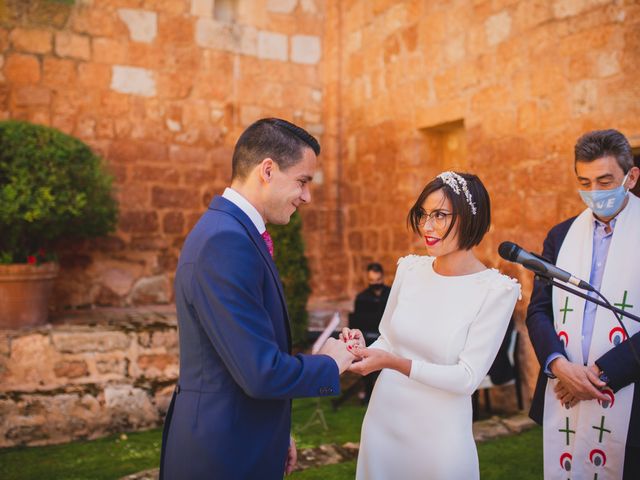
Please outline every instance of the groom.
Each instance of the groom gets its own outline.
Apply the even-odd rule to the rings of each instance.
[[[180,343],[180,376],[165,422],[161,460],[161,478],[168,480],[223,479],[280,479],[296,464],[295,444],[290,436],[292,398],[340,394],[339,374],[347,369],[354,358],[343,343],[330,338],[318,355],[292,355],[289,320],[281,283],[272,257],[274,246],[264,224],[286,224],[299,206],[310,201],[309,183],[315,171],[320,147],[316,139],[302,129],[284,120],[268,118],[255,122],[242,133],[235,147],[232,162],[232,185],[216,197],[186,239],[176,272],[175,291]]]

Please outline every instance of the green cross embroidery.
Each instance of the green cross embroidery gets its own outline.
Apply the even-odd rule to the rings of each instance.
[[[592,428],[598,430],[599,432],[599,443],[602,443],[602,439],[603,435],[604,432],[611,433],[611,430],[605,429],[604,427],[604,423],[605,417],[601,415],[601,422],[599,427],[597,426],[592,426]]]
[[[615,303],[614,305],[624,311],[626,307],[634,308],[632,304],[628,304],[626,303],[628,292],[626,289],[624,292],[622,303]]]
[[[568,307],[568,296],[566,296],[565,299],[565,303],[564,308],[562,308],[561,307],[560,312],[563,312],[563,318],[562,323],[565,324],[566,320],[566,316],[568,312],[572,312],[574,310],[569,308]]]
[[[558,431],[566,434],[566,445],[569,446],[570,442],[570,435],[571,433],[575,434],[575,431],[569,429],[569,418],[565,416],[566,421],[566,425],[565,429],[559,429]]]

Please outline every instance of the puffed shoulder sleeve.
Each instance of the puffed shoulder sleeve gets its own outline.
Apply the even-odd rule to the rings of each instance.
[[[399,291],[401,287],[406,271],[420,261],[421,257],[417,255],[408,255],[399,259],[397,263],[398,267],[396,273],[385,309],[379,327],[379,331],[380,335],[376,341],[368,347],[375,348],[389,352],[393,351],[386,335],[386,331],[394,311],[397,305]]]
[[[410,373],[410,378],[426,385],[459,394],[471,395],[477,388],[487,373],[499,349],[517,301],[520,297],[520,286],[517,281],[499,273],[491,282],[485,299],[476,317],[472,322],[468,330],[466,342],[455,364],[447,365],[436,364],[423,361],[413,361]]]

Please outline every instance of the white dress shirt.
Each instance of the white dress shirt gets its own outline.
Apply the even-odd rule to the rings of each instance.
[[[235,190],[229,187],[228,187],[223,191],[222,197],[230,201],[242,210],[250,219],[258,231],[262,235],[266,230],[266,226],[264,220],[258,211],[248,200]]]

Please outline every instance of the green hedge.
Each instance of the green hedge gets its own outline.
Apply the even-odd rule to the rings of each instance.
[[[22,263],[36,255],[42,258],[44,251],[49,252],[62,240],[102,236],[114,230],[117,219],[117,205],[112,195],[112,178],[102,167],[100,158],[84,143],[55,129],[23,122],[10,120],[0,122],[0,233],[0,263]]]
[[[309,284],[310,274],[307,260],[304,254],[304,244],[302,236],[302,222],[299,213],[294,213],[289,224],[280,226],[276,225],[270,225],[269,230],[274,242],[274,259],[282,281],[286,298],[292,330],[292,339],[294,344],[301,344],[305,342],[307,336],[308,314],[306,309],[307,301],[311,291]]]

